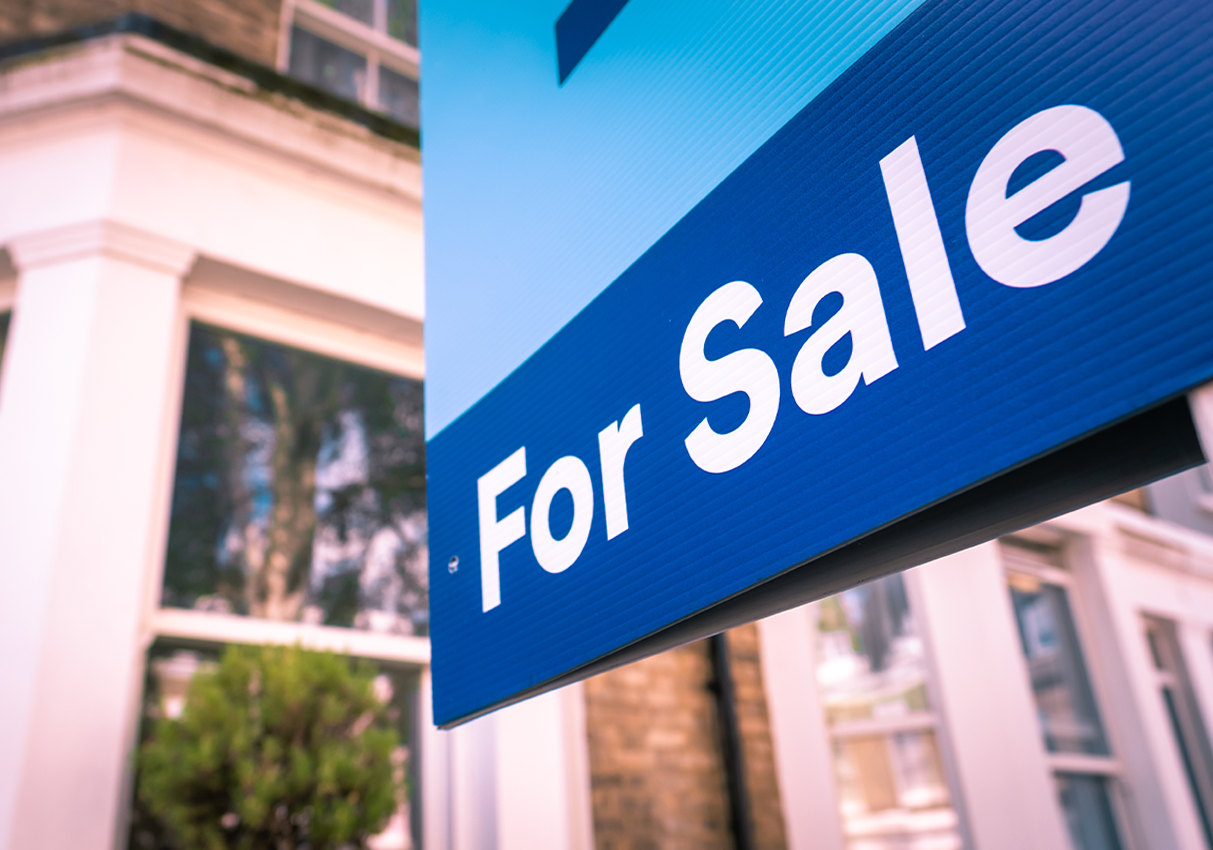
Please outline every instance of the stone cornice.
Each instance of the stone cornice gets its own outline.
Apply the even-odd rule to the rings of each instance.
[[[191,267],[197,254],[188,246],[141,229],[110,220],[92,220],[17,236],[10,240],[7,248],[18,271],[94,256],[107,256],[180,277]]]
[[[277,157],[285,157],[418,203],[422,194],[420,156],[418,149],[383,137],[354,122],[282,94],[260,89],[253,81],[148,38],[132,34],[116,34],[0,62],[0,121],[24,121],[32,115],[69,106],[117,100],[238,138]]]

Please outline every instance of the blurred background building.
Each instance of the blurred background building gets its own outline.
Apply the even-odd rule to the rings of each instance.
[[[1206,466],[999,541],[591,679],[444,733],[429,722],[422,326],[424,317],[416,16],[411,0],[13,0],[0,6],[0,686],[0,849],[161,847],[156,827],[136,803],[132,754],[149,718],[179,714],[191,676],[229,643],[300,643],[374,661],[405,744],[411,791],[375,848],[790,848],[794,850],[1213,850],[1213,480]]]

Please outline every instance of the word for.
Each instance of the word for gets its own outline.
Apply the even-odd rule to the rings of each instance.
[[[970,186],[964,222],[972,254],[985,273],[1003,285],[1019,288],[1038,287],[1059,280],[1084,266],[1107,244],[1121,222],[1129,201],[1129,182],[1082,194],[1078,215],[1055,235],[1035,241],[1021,237],[1015,229],[1125,159],[1116,131],[1099,113],[1079,105],[1063,105],[1038,112],[1008,131],[985,156]],[[789,381],[797,406],[807,414],[823,416],[850,398],[861,378],[867,386],[898,368],[876,274],[864,256],[848,252],[824,261],[805,278],[791,298],[784,321],[784,337],[812,329],[793,362]],[[739,392],[748,396],[749,408],[745,421],[725,434],[713,430],[705,417],[685,439],[686,448],[697,467],[711,473],[729,472],[751,459],[769,437],[779,408],[780,378],[771,356],[757,348],[740,349],[712,361],[706,358],[703,346],[714,327],[728,321],[742,328],[763,302],[758,290],[746,281],[732,281],[715,290],[698,306],[683,336],[678,365],[685,392],[695,401],[709,403]],[[964,330],[966,326],[915,137],[911,137],[879,162],[925,351]],[[1062,156],[1062,163],[1008,197],[1008,184],[1017,168],[1029,158],[1049,150]],[[826,353],[849,333],[853,350],[844,369],[828,376],[821,365]],[[814,329],[811,325],[817,303],[834,292],[843,295],[843,308]]]
[[[569,568],[581,554],[588,540],[594,512],[594,495],[590,473],[584,461],[569,454],[551,464],[541,478],[532,501],[530,531],[532,548],[539,565],[549,573],[559,573]],[[482,610],[486,612],[501,604],[499,557],[500,550],[527,535],[524,507],[519,507],[503,518],[497,518],[497,496],[527,475],[526,450],[523,446],[477,480],[478,498]],[[628,520],[624,474],[624,464],[628,450],[643,434],[640,405],[634,405],[620,421],[613,422],[597,434],[607,538],[612,539],[628,529]],[[573,504],[573,521],[563,538],[556,538],[551,531],[549,514],[554,497],[562,489],[571,493]]]

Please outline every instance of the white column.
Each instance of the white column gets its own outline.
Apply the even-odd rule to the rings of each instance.
[[[1071,850],[1044,752],[1042,737],[1013,620],[996,543],[989,543],[936,561],[905,574],[916,622],[926,639],[934,672],[932,692],[948,738],[965,820],[973,845],[980,850]]]
[[[444,734],[448,736],[451,756],[450,775],[450,850],[497,850],[499,843],[498,837],[497,748],[497,715],[493,714],[473,721]],[[426,848],[426,850],[443,850],[443,848]]]
[[[789,850],[843,850],[843,834],[832,767],[833,761],[825,719],[816,683],[813,606],[803,606],[759,621],[762,675],[767,702],[776,770]]]
[[[192,256],[181,246],[109,222],[93,222],[17,238],[8,246],[20,274],[0,394],[0,680],[0,850],[108,850],[115,846],[124,814],[128,762],[136,722],[141,666],[140,621],[147,575],[160,553],[153,551],[165,485],[163,463],[178,327],[179,280]]]
[[[423,838],[426,850],[593,850],[590,785],[583,688],[577,684],[529,699],[446,732],[430,728],[423,745],[423,768],[425,772]]]
[[[496,764],[498,850],[593,850],[589,797],[588,746],[585,731],[583,690],[579,683],[557,691],[546,693],[502,710],[495,715],[497,742]]]

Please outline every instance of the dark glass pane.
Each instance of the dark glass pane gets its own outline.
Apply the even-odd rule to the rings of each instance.
[[[11,313],[2,313],[0,316],[0,364],[2,364],[5,350],[6,343],[11,317]]]
[[[407,781],[397,810],[382,833],[371,839],[369,846],[378,850],[419,847],[418,823],[410,816],[419,803],[419,766],[415,744],[419,733],[419,694],[420,677],[417,670],[379,663],[379,674],[375,683],[377,695],[388,705],[388,715],[395,725],[401,745],[394,757]],[[155,720],[179,717],[184,707],[190,682],[197,672],[214,668],[224,651],[221,644],[182,644],[171,641],[157,641],[149,651],[143,691],[140,743],[146,741],[152,732]],[[140,778],[136,772],[128,845],[131,850],[175,850],[162,826],[143,806],[138,790]]]
[[[398,121],[413,127],[419,127],[419,91],[417,81],[381,65],[380,67],[379,92],[382,110]]]
[[[1066,594],[1062,587],[1043,582],[1027,574],[1009,573],[1010,593],[1046,747],[1049,752],[1077,753],[1107,755],[1109,751],[1079,645]]]
[[[417,9],[415,0],[387,0],[388,10],[388,34],[392,37],[413,46],[417,46]]]
[[[363,23],[369,26],[374,26],[374,0],[318,0],[324,5]]]
[[[1074,850],[1120,850],[1121,846],[1109,797],[1106,780],[1098,776],[1075,774],[1058,774],[1055,778],[1058,796]]]
[[[1163,687],[1162,692],[1163,699],[1176,741],[1197,812],[1200,818],[1205,840],[1206,847],[1213,848],[1213,824],[1211,824],[1209,814],[1204,805],[1201,792],[1201,782],[1189,743],[1180,709],[1177,704],[1176,697],[1171,688]]]
[[[240,614],[275,620],[308,622],[400,634],[427,634],[426,527],[422,384],[225,331],[194,325],[191,332],[162,600],[164,606]]]
[[[361,100],[366,81],[367,61],[364,57],[295,26],[292,26],[289,74],[338,96],[357,101]]]

